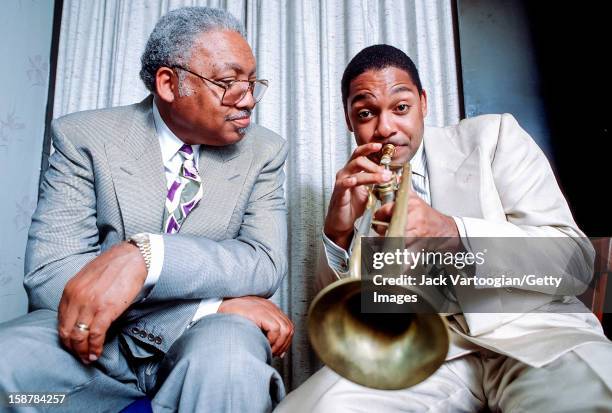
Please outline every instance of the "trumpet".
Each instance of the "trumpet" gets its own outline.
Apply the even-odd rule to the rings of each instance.
[[[371,294],[371,287],[361,281],[362,237],[370,232],[372,223],[383,224],[373,220],[373,215],[378,202],[385,203],[395,201],[394,211],[385,236],[385,241],[394,237],[403,237],[406,224],[408,200],[411,178],[410,164],[392,166],[392,159],[395,149],[393,145],[388,144],[383,147],[380,164],[395,173],[390,181],[370,188],[366,208],[356,229],[352,252],[350,256],[348,276],[332,283],[319,292],[311,304],[308,314],[308,335],[314,351],[327,366],[343,377],[358,384],[375,389],[394,390],[411,387],[423,381],[435,372],[445,360],[449,345],[448,329],[444,318],[435,312],[429,304],[421,302],[419,306],[430,310],[416,313],[366,313],[361,311],[361,294]],[[394,286],[395,293],[410,294],[412,290],[399,286]]]

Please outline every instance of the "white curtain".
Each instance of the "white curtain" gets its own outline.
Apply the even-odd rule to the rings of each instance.
[[[353,55],[366,46],[379,43],[388,43],[400,48],[412,57],[420,71],[424,87],[428,93],[430,109],[427,123],[439,126],[456,122],[460,119],[451,8],[451,0],[308,0],[304,1],[262,0],[191,1],[187,0],[64,0],[55,96],[54,117],[81,110],[134,103],[145,97],[147,93],[138,76],[140,65],[139,59],[149,34],[159,17],[174,8],[191,5],[203,5],[224,8],[243,21],[258,63],[258,77],[270,79],[270,89],[255,111],[255,121],[287,138],[291,149],[287,165],[286,195],[289,209],[289,246],[290,270],[284,283],[274,299],[297,325],[291,352],[277,366],[283,373],[288,390],[295,388],[313,373],[319,365],[309,346],[305,326],[306,313],[313,294],[311,283],[318,258],[320,234],[336,171],[342,167],[354,147],[353,139],[346,130],[340,94],[340,81],[344,67]]]

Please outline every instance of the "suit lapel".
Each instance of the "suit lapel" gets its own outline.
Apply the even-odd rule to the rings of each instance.
[[[151,106],[153,101],[151,96],[137,105],[125,115],[124,120],[116,126],[125,130],[125,134],[114,140],[109,140],[105,146],[115,189],[124,225],[124,229],[126,238],[139,232],[161,233],[165,199],[167,190],[160,147],[155,128]]]
[[[455,216],[482,217],[480,197],[480,150],[477,146],[467,155],[457,147],[447,129],[432,128],[427,127],[425,131],[424,138],[432,205],[436,209],[445,214]]]

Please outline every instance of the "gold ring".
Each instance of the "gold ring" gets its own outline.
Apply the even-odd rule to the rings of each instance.
[[[75,325],[75,328],[82,332],[87,332],[90,330],[88,325],[84,323],[80,322]]]

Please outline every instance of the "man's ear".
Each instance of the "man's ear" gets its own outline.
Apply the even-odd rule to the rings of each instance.
[[[348,109],[345,105],[344,110],[344,112],[346,124],[350,132],[354,132],[353,127],[352,127],[348,113]]]
[[[160,67],[157,71],[155,81],[157,96],[158,94],[159,98],[168,103],[173,102],[178,96],[178,79],[174,71],[167,67]]]
[[[420,100],[421,109],[423,114],[424,119],[427,115],[427,109],[428,111],[427,102],[427,95],[425,90],[423,89],[421,93]]]

